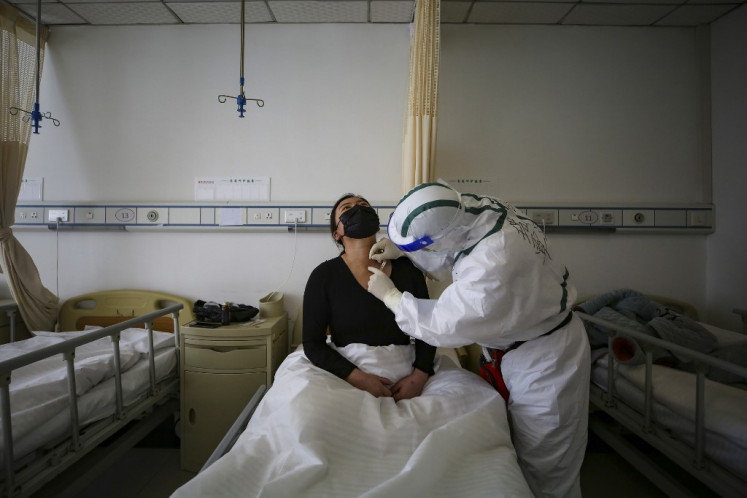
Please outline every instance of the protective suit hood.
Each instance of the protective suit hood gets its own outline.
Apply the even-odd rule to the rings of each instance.
[[[415,265],[431,275],[442,274],[451,269],[459,252],[471,247],[486,234],[490,227],[480,223],[480,216],[467,212],[468,207],[474,203],[469,195],[462,195],[446,183],[425,183],[411,189],[402,199],[392,215],[388,225],[388,237],[401,249],[406,252]]]
[[[464,211],[460,194],[448,185],[441,183],[424,183],[413,188],[402,198],[391,217],[388,226],[388,237],[401,249],[406,252],[415,265],[424,271],[434,275],[450,269],[453,264],[456,253],[463,248],[464,230],[461,224]]]

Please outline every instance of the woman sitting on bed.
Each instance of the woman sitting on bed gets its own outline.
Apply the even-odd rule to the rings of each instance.
[[[421,342],[413,345],[394,323],[394,315],[367,289],[369,252],[379,227],[378,217],[362,197],[347,194],[336,204],[331,217],[331,234],[344,248],[340,256],[320,264],[309,277],[303,300],[303,349],[290,353],[278,368],[272,384],[231,450],[177,491],[173,498],[234,498],[238,496],[288,497],[427,496],[483,496],[515,498],[532,496],[519,467],[511,440],[503,397],[478,376],[459,367],[451,358],[439,356],[434,369],[435,348]],[[402,257],[383,268],[399,288],[420,296],[426,295],[424,276]]]
[[[377,213],[363,197],[347,193],[335,203],[330,220],[330,230],[335,241],[343,249],[340,255],[319,265],[310,275],[305,289],[303,303],[303,343],[305,355],[315,365],[334,374],[352,385],[377,397],[393,397],[395,401],[412,398],[420,395],[427,380],[432,375],[436,348],[416,339],[413,348],[405,348],[404,354],[412,354],[412,370],[400,379],[390,379],[366,372],[352,361],[356,343],[371,346],[411,345],[411,339],[399,329],[392,314],[381,301],[366,290],[370,274],[368,267],[378,263],[369,259],[369,251],[375,242],[380,223]],[[382,270],[389,276],[400,291],[407,291],[419,298],[428,298],[428,292],[423,274],[406,258],[400,258],[385,264]],[[330,342],[326,341],[328,328],[330,332]]]

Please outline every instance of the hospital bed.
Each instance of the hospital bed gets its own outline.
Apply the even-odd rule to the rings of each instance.
[[[63,303],[60,310],[58,332],[33,331],[31,338],[0,346],[0,415],[2,425],[0,442],[3,473],[0,477],[0,496],[11,497],[45,494],[46,484],[56,496],[64,496],[64,491],[72,495],[167,418],[178,412],[178,335],[180,326],[192,320],[191,302],[183,298],[158,292],[137,290],[111,290],[78,296]]]
[[[607,345],[600,350],[592,349],[589,428],[669,496],[697,496],[696,486],[704,485],[720,497],[747,497],[747,370],[744,363],[738,364],[715,357],[715,353],[705,354],[683,346],[584,312],[582,302],[578,314],[585,322],[588,331],[602,331],[607,334]],[[646,362],[636,365],[628,365],[618,360],[615,338],[627,336],[641,343]],[[747,352],[747,335],[701,324],[716,337],[717,343],[711,352],[735,347]],[[696,310],[686,303],[657,296],[647,296],[670,310],[697,320]],[[685,370],[654,363],[654,358],[671,359],[671,354],[692,364]],[[717,369],[732,379],[726,384],[706,378]],[[681,481],[682,470],[696,479],[691,487]]]
[[[494,389],[478,376],[462,368],[455,350],[438,348],[438,372],[430,379],[421,397],[396,403],[390,398],[377,398],[314,366],[306,359],[300,345],[302,316],[299,312],[292,339],[295,349],[282,363],[269,390],[259,389],[197,476],[176,491],[173,497],[202,496],[349,496],[532,496],[520,469],[510,437],[504,401]],[[387,360],[362,347],[362,356],[354,362],[362,368],[382,366]]]
[[[17,306],[13,300],[9,299],[2,299],[0,302],[0,344],[15,341],[15,334],[17,310]]]

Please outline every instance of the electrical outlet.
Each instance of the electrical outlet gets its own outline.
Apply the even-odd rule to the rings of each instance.
[[[540,226],[549,225],[556,225],[557,210],[535,209],[529,209],[528,212],[528,217],[538,225]]]
[[[710,226],[709,219],[709,214],[704,211],[688,211],[688,226],[693,227],[703,227]]]
[[[69,211],[66,209],[49,209],[48,212],[48,221],[53,223],[58,221],[63,222],[68,222],[68,217]]]
[[[15,210],[15,223],[22,224],[40,224],[44,222],[43,217],[43,208],[39,207],[27,207],[17,206]]]
[[[306,223],[306,209],[300,209],[298,210],[285,210],[284,215],[284,219],[285,223]]]
[[[329,226],[332,211],[330,207],[314,207],[311,211],[311,224],[321,226]]]
[[[74,208],[73,222],[77,224],[103,224],[105,221],[105,207],[85,206]]]
[[[247,224],[254,225],[273,225],[278,223],[279,217],[279,208],[247,208]]]

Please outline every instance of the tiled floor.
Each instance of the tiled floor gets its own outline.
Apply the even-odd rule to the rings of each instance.
[[[113,469],[104,473],[82,493],[78,494],[78,498],[99,498],[103,496],[110,498],[165,498],[195,474],[180,470],[179,457],[179,449],[175,447],[136,447],[128,452]],[[592,435],[590,438],[586,456],[582,469],[582,489],[584,497],[625,498],[662,498],[666,496],[611,449]]]

